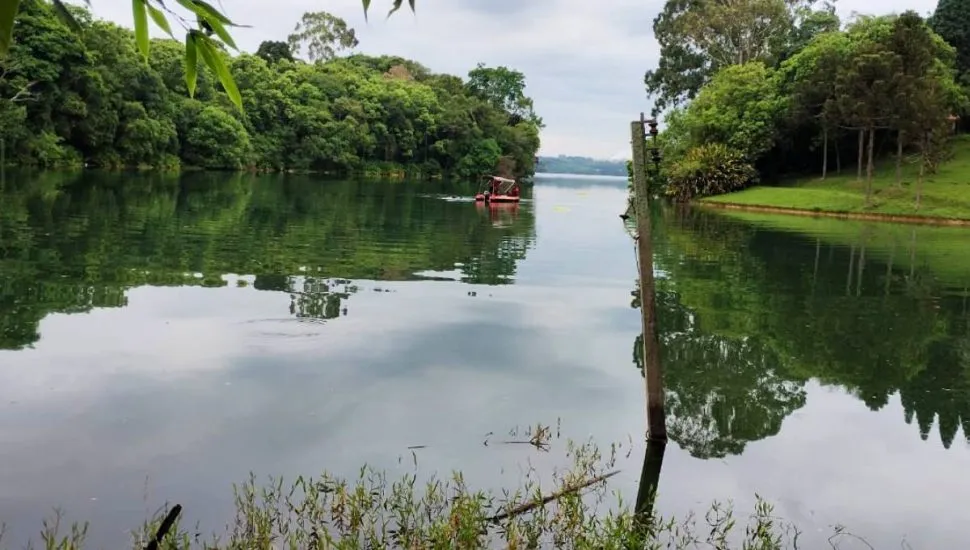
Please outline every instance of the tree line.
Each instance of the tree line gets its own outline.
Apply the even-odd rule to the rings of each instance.
[[[95,18],[84,8],[66,7],[79,30],[71,29],[49,0],[21,0],[9,53],[0,59],[0,137],[7,163],[47,167],[85,164],[105,168],[130,167],[283,170],[347,173],[356,171],[411,172],[469,177],[493,171],[519,177],[533,173],[542,123],[525,92],[525,75],[509,68],[478,65],[464,78],[434,73],[417,62],[393,56],[340,55],[358,45],[355,33],[344,21],[323,11],[305,14],[287,40],[262,43],[256,54],[231,55],[216,41],[187,55],[186,45],[174,39],[148,40],[151,56],[141,56],[142,34]],[[188,62],[193,55],[205,59],[202,64]]]
[[[901,165],[909,159],[919,164],[916,192],[917,207],[923,174],[933,171],[946,156],[948,139],[968,111],[967,91],[970,80],[970,0],[941,0],[935,15],[927,21],[914,12],[879,16],[858,16],[843,25],[830,2],[811,0],[741,0],[727,3],[704,0],[669,0],[653,26],[662,49],[659,66],[645,75],[647,90],[655,100],[655,114],[665,113],[666,128],[661,135],[666,192],[680,200],[738,190],[766,178],[813,172],[825,176],[854,162],[858,179],[866,182],[866,199],[871,201],[873,166],[881,151],[895,154],[897,184],[901,184]]]
[[[618,161],[566,155],[553,156],[538,156],[537,172],[569,174],[594,175],[627,176],[626,161]]]

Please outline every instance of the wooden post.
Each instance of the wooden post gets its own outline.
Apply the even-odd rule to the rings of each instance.
[[[646,168],[646,138],[644,126],[646,121],[642,112],[639,120],[631,123],[633,179],[637,225],[637,244],[644,353],[644,376],[646,387],[646,407],[648,430],[648,441],[666,441],[665,410],[660,351],[656,324],[655,285],[653,269],[651,217],[649,207],[649,185]]]

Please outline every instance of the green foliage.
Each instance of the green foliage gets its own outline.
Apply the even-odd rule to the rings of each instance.
[[[201,110],[192,129],[187,134],[184,145],[186,160],[193,165],[211,169],[227,168],[238,169],[246,165],[251,152],[249,137],[243,124],[222,109],[214,106],[207,106]]]
[[[434,74],[416,62],[392,56],[374,57],[359,55],[309,63],[291,60],[288,46],[279,42],[265,42],[257,55],[243,54],[231,57],[220,49],[218,39],[191,30],[188,51],[174,39],[152,40],[149,62],[145,63],[134,33],[108,22],[92,21],[85,10],[76,10],[85,33],[76,35],[59,22],[47,1],[23,0],[10,55],[0,63],[0,123],[0,137],[5,140],[8,161],[24,165],[57,165],[83,162],[102,167],[185,165],[217,169],[306,170],[340,173],[357,172],[374,163],[396,167],[387,171],[472,177],[504,167],[515,177],[532,174],[539,145],[538,127],[531,120],[516,120],[514,114],[473,93],[460,78]],[[532,104],[519,90],[519,103]],[[476,76],[491,69],[478,67]]]
[[[199,47],[208,49],[211,45],[219,51],[226,47],[236,50],[236,46],[226,27],[245,27],[231,21],[218,10],[203,0],[175,0],[178,4],[195,16],[199,29],[190,29],[186,36],[185,59],[187,64],[194,63],[200,53]],[[166,12],[185,22],[183,17],[173,11],[161,0],[132,0],[134,23],[138,46],[146,58],[149,50],[147,14],[151,17],[154,23],[171,37],[172,33]],[[20,13],[21,0],[7,0],[0,4],[0,59],[7,54],[13,41],[15,21]],[[60,0],[50,0],[53,13],[72,31],[79,32],[83,29],[76,14]],[[229,72],[218,72],[218,67],[210,66],[227,90],[236,87]],[[195,88],[196,71],[185,71],[185,83],[191,95]],[[393,0],[388,17],[400,9],[404,0]],[[238,95],[230,92],[229,98],[241,109],[241,101]],[[366,17],[372,0],[362,0],[362,6]],[[199,41],[197,37],[200,33],[210,38],[208,42]],[[415,0],[408,0],[411,11],[415,11]]]
[[[667,194],[678,201],[685,202],[701,197],[738,191],[757,181],[757,172],[745,159],[742,155],[720,143],[711,143],[691,148],[681,159],[669,166],[667,170],[668,183]]]
[[[264,60],[271,65],[284,60],[292,62],[295,60],[288,44],[280,41],[265,41],[259,44],[256,55]]]
[[[779,122],[787,106],[787,99],[779,94],[773,74],[761,61],[731,66],[719,72],[690,104],[685,113],[683,121],[693,143],[704,143],[713,142],[725,144],[743,158],[754,160],[774,146]]]
[[[934,31],[956,50],[956,67],[959,73],[963,75],[970,73],[970,0],[939,0],[935,11],[929,22]]]
[[[532,99],[525,95],[525,77],[522,73],[503,66],[491,68],[479,63],[468,75],[469,79],[467,85],[473,94],[487,101],[497,108],[510,113],[515,123],[523,120],[531,122],[542,128],[542,121],[534,112]]]
[[[704,85],[723,67],[757,61],[774,65],[809,41],[815,34],[839,28],[832,4],[825,2],[820,10],[813,9],[817,0],[741,0],[729,2],[712,2],[704,0],[667,0],[662,11],[653,22],[654,34],[661,46],[658,68],[646,72],[645,83],[648,94],[655,99],[654,115],[693,99]]]
[[[844,159],[856,160],[856,174],[870,183],[875,158],[888,138],[896,146],[884,148],[896,154],[899,174],[907,152],[917,153],[917,163],[926,164],[928,155],[939,157],[937,149],[950,133],[950,116],[967,108],[967,96],[953,77],[957,53],[914,12],[883,16],[860,16],[840,31],[831,4],[815,10],[812,2],[790,2],[786,13],[766,0],[744,0],[732,4],[669,2],[667,11],[676,9],[676,31],[667,38],[691,45],[710,71],[703,73],[703,82],[691,91],[691,103],[670,112],[660,139],[667,167],[675,165],[694,148],[714,143],[727,145],[767,177],[818,170],[826,178],[830,165],[841,171]],[[751,54],[753,45],[719,40],[727,36],[740,36],[759,28],[764,31],[758,55]],[[776,23],[752,18],[758,12]]]

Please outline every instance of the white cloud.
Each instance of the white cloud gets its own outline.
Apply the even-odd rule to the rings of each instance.
[[[656,64],[659,52],[651,30],[652,20],[661,9],[663,0],[612,0],[602,4],[587,0],[489,0],[417,0],[417,14],[411,15],[406,8],[388,20],[384,16],[391,0],[374,1],[369,23],[364,20],[360,0],[332,0],[325,2],[278,0],[269,5],[255,0],[237,0],[223,4],[231,18],[253,28],[236,30],[234,35],[241,48],[253,52],[262,40],[284,40],[304,11],[326,10],[341,17],[357,30],[362,53],[395,54],[415,59],[434,70],[463,76],[480,61],[490,65],[507,65],[526,74],[528,90],[547,126],[543,134],[542,154],[574,154],[605,158],[616,157],[628,146],[628,122],[651,107],[643,88],[643,73]],[[837,6],[843,18],[855,11],[864,13],[914,10],[927,15],[935,6],[935,0],[884,0],[877,5],[863,0],[841,0]],[[120,0],[94,0],[93,9],[98,16],[131,26],[130,3]]]

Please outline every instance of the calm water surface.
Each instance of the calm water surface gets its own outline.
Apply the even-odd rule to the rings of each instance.
[[[642,458],[643,389],[636,346],[640,315],[631,305],[636,269],[632,244],[617,216],[626,204],[622,179],[543,176],[520,206],[487,211],[455,198],[470,195],[471,187],[441,183],[329,182],[310,179],[198,175],[178,179],[107,176],[8,176],[0,195],[0,518],[8,525],[7,545],[22,546],[56,505],[72,519],[92,520],[92,541],[109,548],[165,501],[182,503],[186,520],[212,532],[230,520],[231,484],[256,476],[314,474],[327,470],[353,476],[363,462],[394,471],[412,471],[412,445],[422,471],[462,469],[475,487],[517,483],[526,460],[541,465],[554,459],[522,446],[482,445],[488,434],[560,419],[565,436],[636,443],[615,486],[634,496]],[[659,297],[671,439],[661,472],[659,509],[675,515],[727,498],[749,511],[756,492],[776,504],[776,514],[799,523],[809,548],[823,542],[838,523],[880,547],[959,547],[970,490],[970,328],[967,298],[970,264],[963,256],[970,233],[952,230],[661,210],[655,221]]]

